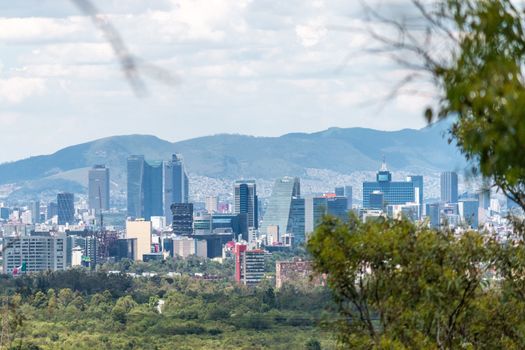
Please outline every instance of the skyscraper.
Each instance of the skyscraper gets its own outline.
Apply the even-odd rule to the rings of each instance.
[[[348,210],[352,209],[352,186],[346,185],[348,186],[345,186],[335,187],[335,193],[336,197],[346,197],[347,199],[347,208]]]
[[[440,179],[441,197],[441,202],[446,203],[458,203],[458,178],[457,173],[448,171],[450,172],[445,172],[441,173]]]
[[[144,200],[143,195],[144,159],[144,156],[140,155],[133,155],[127,158],[127,217],[140,218],[143,216],[143,205]]]
[[[423,176],[421,175],[411,175],[407,176],[407,181],[413,183],[414,187],[415,194],[415,198],[419,205],[418,216],[418,218],[421,218],[423,214],[424,196],[423,187],[424,189],[423,182]]]
[[[404,204],[415,201],[415,196],[414,185],[411,181],[399,182],[392,181],[392,174],[387,169],[386,164],[384,161],[379,172],[377,173],[375,182],[363,182],[363,208],[368,209],[372,209],[371,202],[371,195],[374,191],[378,191],[383,194],[384,206],[389,205]]]
[[[166,223],[171,225],[172,219],[171,205],[175,203],[188,203],[189,199],[189,180],[185,168],[183,159],[180,154],[173,154],[171,160],[164,162],[164,215],[166,218]]]
[[[151,220],[151,216],[163,216],[163,163],[160,161],[155,161],[153,162],[144,162],[143,192],[143,213],[141,217],[147,220]]]
[[[258,228],[258,199],[256,189],[256,185],[255,180],[237,180],[234,189],[235,199],[234,212],[237,214],[243,213],[247,214],[248,220],[248,224],[249,228]]]
[[[149,163],[144,160],[144,156],[140,155],[134,155],[127,158],[127,211],[128,217],[137,218],[143,218],[150,221],[151,216],[163,216],[163,169],[162,162],[153,162]]]
[[[275,182],[262,225],[261,229],[262,233],[267,233],[267,227],[271,225],[278,225],[280,234],[290,233],[294,233],[295,241],[299,243],[304,240],[304,199],[298,200],[294,200],[300,198],[300,183],[299,178],[285,177]],[[301,208],[302,206],[302,219],[300,216]],[[302,232],[301,229],[301,219],[302,221]]]
[[[96,165],[91,169],[89,170],[88,177],[88,199],[89,209],[100,210],[109,210],[109,198],[110,194],[109,185],[109,169],[102,165]]]
[[[334,216],[344,221],[348,220],[348,212],[347,197],[343,196],[337,196],[335,197],[329,197],[325,200],[327,200],[327,204],[326,208],[327,210],[327,214]]]
[[[313,232],[321,222],[322,218],[326,213],[327,207],[327,198],[323,197],[317,197],[309,196],[305,198],[305,232],[307,235]]]
[[[73,224],[75,220],[74,197],[73,193],[57,193],[57,205],[58,225],[65,225],[66,223]]]
[[[35,201],[31,202],[30,207],[31,214],[32,218],[32,223],[34,224],[39,223],[41,222],[40,209],[40,201],[36,200],[38,201]]]

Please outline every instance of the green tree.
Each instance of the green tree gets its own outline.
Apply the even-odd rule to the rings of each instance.
[[[364,223],[353,217],[347,225],[333,218],[326,218],[308,242],[317,271],[328,274],[328,282],[338,306],[340,317],[336,324],[339,330],[340,343],[352,348],[362,349],[377,348],[427,348],[454,349],[470,344],[476,348],[485,349],[516,347],[522,349],[525,345],[525,334],[519,327],[513,334],[509,332],[513,325],[509,320],[525,322],[520,310],[525,306],[522,287],[525,274],[525,249],[519,238],[513,241],[513,245],[502,244],[493,236],[476,232],[467,232],[459,236],[447,231],[436,231],[405,221],[377,221]],[[505,278],[502,283],[490,276],[500,276]],[[487,335],[495,333],[506,335],[495,338]],[[493,324],[492,319],[500,319],[500,324]]]

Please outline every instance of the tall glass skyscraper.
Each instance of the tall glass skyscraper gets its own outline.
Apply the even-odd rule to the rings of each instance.
[[[415,201],[414,183],[410,181],[400,182],[392,181],[392,174],[387,170],[386,163],[383,162],[381,169],[377,174],[375,182],[363,182],[363,208],[368,209],[372,209],[370,198],[371,194],[375,191],[379,191],[383,194],[384,206],[391,205],[403,204]]]
[[[248,222],[248,227],[258,229],[258,199],[256,189],[256,185],[255,180],[238,180],[235,184],[234,190],[235,198],[234,213],[239,214],[243,213],[247,214]]]
[[[309,196],[305,198],[305,230],[306,234],[312,233],[317,227],[320,223],[327,210],[327,197],[315,197]]]
[[[144,156],[140,155],[136,155],[128,157],[127,170],[127,211],[128,217],[137,218],[143,218],[150,221],[151,216],[164,216],[163,201],[163,169],[162,162],[153,162],[149,163],[144,160]]]
[[[163,165],[162,161],[156,161],[152,162],[145,162],[144,176],[143,181],[143,196],[144,200],[143,213],[142,217],[147,220],[150,220],[151,216],[163,216],[164,212],[163,207]]]
[[[65,225],[66,223],[73,224],[75,220],[74,197],[74,193],[58,193],[57,196],[58,225]]]
[[[189,199],[189,180],[185,168],[183,159],[180,154],[173,154],[171,160],[164,162],[164,213],[167,224],[171,224],[172,220],[171,205],[175,203],[188,203]]]
[[[95,165],[88,173],[88,199],[89,209],[93,209],[97,211],[101,209],[104,210],[109,210],[109,196],[110,192],[109,185],[109,169],[102,165]]]
[[[144,197],[143,188],[144,166],[144,156],[140,155],[133,155],[127,158],[127,216],[134,218],[143,218],[143,207]]]
[[[449,171],[450,172],[445,172],[441,173],[440,179],[441,197],[441,202],[446,203],[458,203],[458,177],[457,173]]]
[[[275,225],[279,227],[279,231],[281,235],[285,233],[293,233],[297,243],[304,241],[304,199],[296,200],[300,198],[300,183],[299,178],[285,177],[275,182],[273,189],[264,218],[262,222],[261,229],[262,233],[267,233],[268,226]]]

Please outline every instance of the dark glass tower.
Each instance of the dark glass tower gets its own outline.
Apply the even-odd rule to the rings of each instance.
[[[240,214],[242,213],[247,214],[248,222],[248,227],[258,229],[258,199],[256,189],[256,185],[255,180],[236,180],[234,191],[235,195],[235,213]]]
[[[74,197],[73,193],[59,193],[57,196],[58,225],[64,225],[67,223],[74,224],[75,217],[74,201]]]
[[[127,216],[134,218],[141,218],[143,213],[143,205],[144,200],[143,193],[144,162],[144,156],[140,155],[133,155],[127,158]]]
[[[127,167],[128,172],[127,177],[127,197],[127,209],[128,217],[137,218],[143,218],[150,221],[151,216],[161,216],[164,214],[163,205],[163,169],[162,162],[153,162],[149,163],[144,160],[144,156],[140,155],[138,156],[134,155],[129,157]]]
[[[189,180],[185,168],[183,159],[180,154],[173,154],[171,160],[164,162],[164,214],[167,224],[171,224],[172,218],[171,205],[174,203],[188,203],[189,199]]]
[[[173,214],[172,223],[172,229],[174,234],[179,235],[192,235],[193,231],[193,203],[175,203],[171,205],[172,216]]]

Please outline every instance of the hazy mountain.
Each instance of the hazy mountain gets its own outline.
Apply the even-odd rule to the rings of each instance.
[[[306,168],[326,169],[344,173],[361,170],[377,170],[384,155],[390,169],[418,172],[463,168],[464,162],[453,146],[447,144],[443,136],[445,127],[441,125],[419,130],[410,129],[388,132],[362,128],[334,128],[314,133],[292,133],[277,137],[259,137],[225,134],[197,138],[173,143],[148,135],[114,136],[68,147],[49,155],[42,155],[0,165],[0,184],[18,183],[35,190],[41,189],[50,190],[54,187],[68,184],[67,188],[75,188],[75,184],[85,186],[87,182],[87,169],[98,162],[110,166],[113,190],[124,191],[125,187],[126,157],[132,154],[144,154],[148,160],[169,159],[172,153],[177,152],[183,154],[189,173],[218,178],[230,178],[251,177],[269,179],[286,175],[304,175]]]

